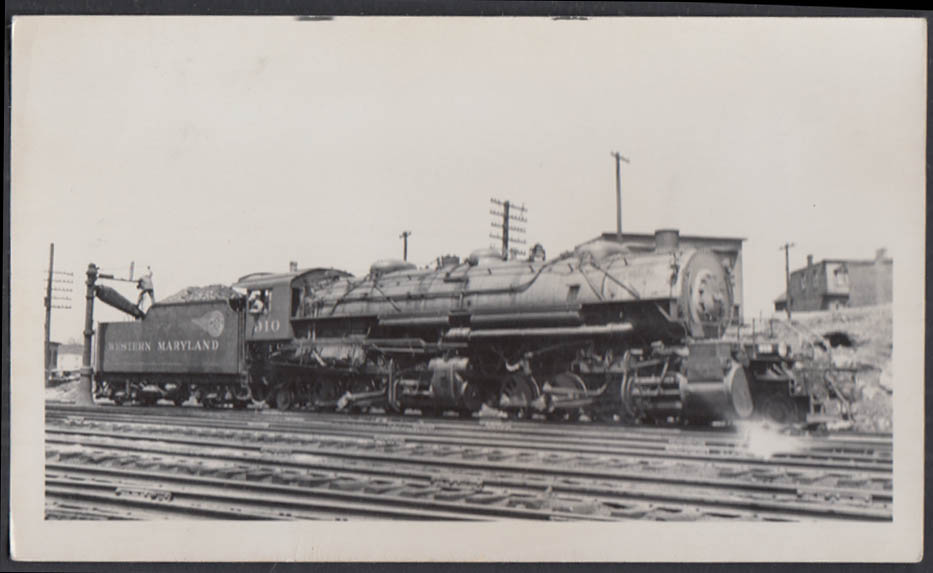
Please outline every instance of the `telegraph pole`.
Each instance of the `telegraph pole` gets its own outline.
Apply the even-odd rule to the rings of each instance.
[[[789,265],[789,249],[796,245],[793,243],[786,243],[779,248],[779,250],[785,250],[785,274],[786,284],[785,305],[788,321],[790,321],[792,316],[791,307],[791,285]]]
[[[502,246],[503,258],[507,258],[509,245],[509,232],[510,222],[509,218],[511,205],[510,201],[506,200],[503,205],[502,241]]]
[[[45,362],[45,378],[47,384],[50,378],[51,362],[51,343],[50,339],[51,321],[52,299],[52,290],[54,271],[54,243],[50,243],[50,249],[48,273],[45,302],[45,328],[44,332]]]
[[[611,155],[615,158],[616,166],[616,179],[617,201],[617,239],[620,243],[622,240],[622,217],[621,194],[621,162],[630,163],[629,159],[623,156],[618,152],[611,152]]]
[[[490,201],[495,205],[502,208],[502,211],[491,210],[490,214],[501,218],[501,222],[492,222],[491,226],[500,230],[501,234],[489,234],[490,238],[497,239],[501,239],[501,245],[502,257],[507,260],[511,252],[517,255],[521,255],[525,253],[520,249],[510,249],[510,243],[521,244],[525,244],[525,240],[512,237],[512,233],[524,233],[526,229],[512,225],[512,221],[521,222],[528,222],[524,215],[527,210],[523,205],[519,206],[510,201],[501,201],[492,197]]]
[[[408,230],[404,230],[398,237],[403,239],[403,260],[407,262],[408,238],[412,233],[412,232]]]
[[[73,276],[71,272],[58,271],[54,270],[54,243],[50,243],[48,275],[45,286],[46,293],[44,298],[45,312],[44,337],[45,354],[45,369],[46,381],[48,381],[54,366],[51,348],[51,319],[52,309],[71,309],[69,305],[63,303],[70,303],[70,296]],[[55,293],[70,293],[68,294],[57,294]]]

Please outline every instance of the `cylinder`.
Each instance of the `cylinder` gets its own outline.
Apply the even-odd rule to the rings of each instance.
[[[723,378],[719,380],[689,380],[684,389],[684,415],[691,418],[730,419],[746,419],[752,414],[754,408],[748,383],[744,369],[740,364],[734,362]]]

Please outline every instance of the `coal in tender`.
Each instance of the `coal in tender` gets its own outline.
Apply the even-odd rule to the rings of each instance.
[[[215,284],[201,287],[195,286],[187,287],[164,299],[157,301],[163,303],[176,303],[227,300],[240,295],[234,289],[228,286],[220,284]]]

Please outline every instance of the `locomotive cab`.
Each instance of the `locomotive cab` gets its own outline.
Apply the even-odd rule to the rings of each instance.
[[[246,309],[246,341],[269,341],[291,339],[293,335],[290,320],[292,313],[292,300],[291,283],[296,273],[256,273],[240,278],[233,287],[245,290],[247,298]]]

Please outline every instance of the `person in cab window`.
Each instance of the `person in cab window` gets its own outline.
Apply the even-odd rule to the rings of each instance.
[[[254,291],[250,294],[249,301],[249,312],[256,315],[263,314],[267,307],[263,291]]]

